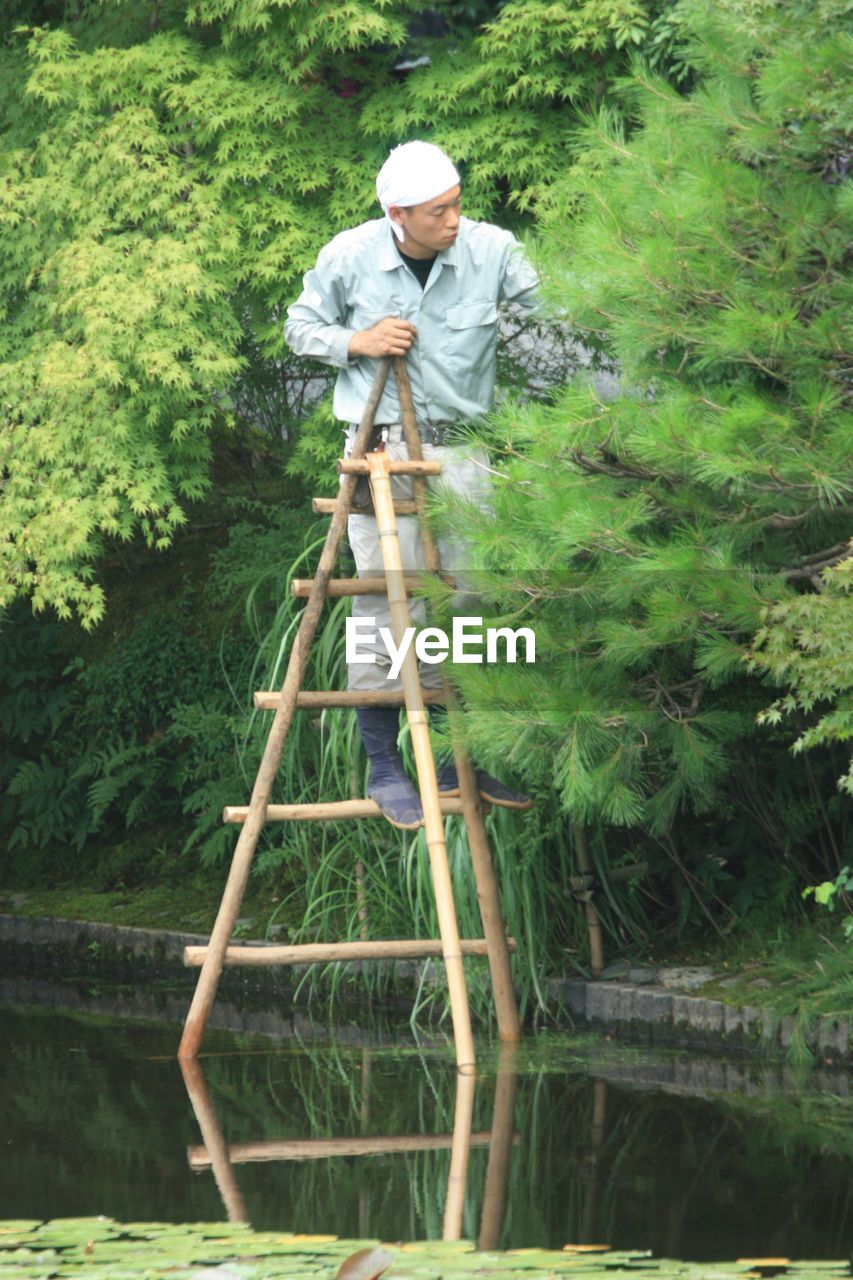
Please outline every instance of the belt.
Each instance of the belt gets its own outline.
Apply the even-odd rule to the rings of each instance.
[[[418,436],[422,442],[435,446],[443,446],[447,440],[458,428],[458,423],[447,421],[429,424],[417,423]],[[376,424],[370,443],[372,446],[380,436],[383,440],[387,439],[387,430],[389,426],[398,424]],[[358,430],[358,424],[350,424],[353,430]]]
[[[418,432],[421,440],[436,446],[444,445],[447,437],[452,435],[453,431],[458,429],[458,424],[451,422],[441,422],[432,424],[418,424]]]

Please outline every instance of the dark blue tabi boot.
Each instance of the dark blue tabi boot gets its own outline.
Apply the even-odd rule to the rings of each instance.
[[[533,803],[530,797],[507,786],[480,769],[474,769],[480,797],[494,805],[520,811],[529,810]],[[460,792],[459,782],[454,762],[449,762],[442,765],[437,769],[438,789],[441,796],[458,796]]]
[[[404,830],[413,830],[423,825],[424,818],[420,797],[405,772],[397,746],[398,724],[398,713],[395,708],[379,707],[358,707],[356,711],[357,720],[371,768],[368,794],[379,806],[385,818],[394,826]]]

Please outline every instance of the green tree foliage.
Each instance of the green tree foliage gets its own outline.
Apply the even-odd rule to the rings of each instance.
[[[221,809],[248,789],[262,749],[260,725],[249,736],[253,662],[282,592],[284,576],[301,543],[302,529],[289,509],[288,495],[268,490],[265,503],[232,489],[216,501],[224,510],[217,530],[202,540],[182,531],[165,567],[154,552],[140,549],[130,565],[111,568],[109,582],[114,601],[110,617],[89,637],[73,624],[32,617],[26,600],[13,603],[0,630],[0,822],[5,835],[0,848],[0,877],[9,885],[75,876],[101,888],[190,875],[194,866],[225,857],[233,833],[221,824]],[[211,500],[202,514],[217,514]]]
[[[792,690],[759,714],[759,724],[778,724],[784,716],[801,712],[809,716],[818,707],[822,712],[816,722],[807,725],[792,746],[798,752],[817,746],[850,742],[853,734],[853,559],[845,559],[823,573],[821,591],[781,602],[763,611],[761,626],[755,638],[756,647],[749,659],[751,667],[769,672],[777,684],[787,684]],[[840,788],[853,796],[853,763],[851,759],[850,766],[838,782]]]
[[[0,265],[3,293],[0,381],[5,412],[0,509],[3,555],[2,604],[20,592],[31,595],[36,609],[51,604],[65,617],[73,606],[88,623],[102,616],[104,595],[92,576],[92,562],[108,536],[126,540],[140,531],[152,545],[165,546],[184,517],[180,501],[200,495],[207,483],[208,432],[225,407],[217,402],[237,373],[237,325],[230,299],[230,251],[237,242],[235,227],[201,184],[186,183],[186,159],[175,131],[162,126],[155,103],[187,66],[178,49],[166,49],[155,39],[141,49],[80,54],[66,30],[38,30],[30,40],[32,66],[26,88],[41,127],[35,135],[22,119],[7,132],[0,202],[3,229]]]
[[[241,367],[240,340],[259,315],[271,326],[277,302],[293,290],[295,251],[313,229],[303,214],[312,190],[335,186],[344,216],[350,215],[347,149],[339,155],[335,180],[329,172],[334,147],[318,148],[325,99],[337,96],[318,65],[362,43],[401,35],[370,6],[301,8],[279,16],[274,37],[264,34],[270,6],[205,4],[181,16],[197,25],[196,32],[140,30],[138,43],[84,50],[66,28],[32,31],[25,64],[15,50],[6,60],[20,71],[9,90],[33,103],[34,117],[14,112],[7,135],[1,199],[4,314],[0,376],[4,404],[2,526],[4,569],[1,604],[20,591],[66,615],[73,605],[88,623],[100,618],[104,602],[91,567],[107,537],[128,538],[141,531],[152,544],[166,546],[188,500],[208,485],[210,428],[230,418],[229,396]],[[203,25],[222,19],[213,43]]]
[[[492,566],[495,611],[538,630],[536,668],[461,668],[474,744],[495,759],[509,758],[560,789],[566,808],[579,819],[637,828],[676,845],[688,815],[722,816],[740,784],[766,691],[745,673],[751,638],[765,619],[765,656],[774,653],[774,627],[796,627],[804,613],[826,635],[825,650],[850,627],[850,596],[839,590],[803,604],[797,594],[819,585],[820,569],[842,559],[850,533],[853,478],[847,386],[850,349],[844,263],[850,236],[850,190],[844,182],[848,36],[840,28],[841,7],[728,1],[723,5],[683,4],[697,86],[685,97],[639,62],[623,89],[641,126],[631,138],[608,106],[587,117],[576,162],[550,188],[540,207],[541,259],[552,304],[612,366],[620,383],[614,392],[592,378],[578,379],[548,405],[516,403],[494,420],[491,442],[503,457],[494,518],[478,522],[477,541],[484,564]],[[840,714],[806,740],[829,740]],[[850,685],[835,668],[836,690]],[[828,823],[843,831],[837,807]]]
[[[481,29],[434,52],[431,69],[410,76],[402,93],[394,86],[377,93],[363,119],[365,132],[404,136],[415,130],[433,131],[456,159],[465,164],[465,204],[487,214],[506,203],[512,209],[529,210],[576,150],[576,109],[600,99],[626,66],[626,50],[646,41],[657,6],[644,0],[578,0],[574,3],[551,3],[547,0],[517,0],[502,7]]]
[[[320,245],[334,232],[375,212],[373,177],[389,146],[416,133],[436,134],[464,164],[471,212],[493,214],[504,199],[526,208],[561,162],[575,114],[566,105],[592,101],[625,66],[625,50],[643,39],[657,8],[645,0],[578,0],[553,6],[530,0],[467,17],[457,4],[438,4],[439,28],[412,44],[435,59],[403,83],[395,68],[418,6],[411,0],[292,0],[145,0],[79,0],[74,4],[18,0],[3,14],[0,67],[3,150],[0,165],[0,396],[3,402],[0,608],[19,594],[92,625],[104,614],[96,564],[108,540],[141,536],[164,548],[209,479],[211,430],[232,421],[234,408],[267,419],[259,400],[273,406],[273,430],[285,428],[288,402],[271,391],[286,376],[281,314]]]

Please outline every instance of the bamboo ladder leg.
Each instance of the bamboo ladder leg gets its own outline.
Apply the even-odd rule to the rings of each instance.
[[[178,1051],[178,1058],[196,1057],[209,1013],[214,1001],[227,950],[244,896],[252,860],[266,816],[267,807],[303,679],[309,651],[319,620],[344,533],[357,479],[355,475],[346,475],[340,485],[338,503],[329,528],[312,587],[291,652],[285,680],[253,789],[249,810],[233,855],[228,877]],[[378,368],[353,446],[352,457],[363,457],[372,431],[375,415],[391,368],[387,357]]]
[[[585,1160],[585,1171],[581,1181],[587,1184],[586,1196],[583,1204],[580,1243],[589,1244],[594,1242],[598,1215],[599,1192],[601,1181],[601,1155],[606,1134],[607,1096],[607,1082],[603,1079],[594,1079],[593,1084],[593,1106],[589,1148]]]
[[[595,872],[589,850],[587,831],[585,825],[576,821],[571,825],[579,870],[586,883],[583,893],[583,899],[589,937],[591,970],[594,976],[601,976],[605,966],[603,943],[603,933],[600,917],[592,897],[591,883]]]
[[[401,679],[414,752],[439,923],[441,941],[450,998],[458,1071],[471,1074],[475,1069],[475,1056],[466,983],[444,833],[444,824],[438,792],[435,763],[429,738],[428,721],[414,652],[409,648],[402,663]],[[395,639],[399,646],[410,621],[391,487],[388,456],[383,451],[367,454],[371,488],[387,585],[387,595]]]
[[[231,1163],[229,1148],[223,1137],[205,1079],[202,1067],[197,1058],[185,1058],[180,1061],[180,1066],[189,1098],[199,1126],[203,1143],[210,1162],[229,1222],[250,1223],[250,1218]]]
[[[509,1161],[512,1149],[514,1132],[513,1127],[515,1099],[518,1077],[518,1042],[509,1042],[501,1045],[496,1076],[490,1144],[477,1249],[481,1251],[498,1250],[503,1222],[506,1199]]]
[[[459,1074],[456,1081],[456,1094],[450,1164],[443,1220],[442,1241],[459,1241],[462,1237],[463,1216],[472,1133],[472,1126],[476,1081],[475,1075]]]
[[[473,766],[467,754],[458,743],[457,735],[453,735],[454,754],[484,936],[486,942],[500,1039],[506,1042],[521,1039],[521,1029],[511,973],[506,933],[501,912],[498,887]],[[419,460],[423,458],[405,357],[394,357],[394,369],[401,409],[401,419],[409,458]],[[438,574],[442,569],[437,545],[425,518],[426,482],[422,476],[413,476],[413,486],[427,572]],[[452,715],[455,705],[454,693],[448,681],[444,680],[443,685],[448,711]]]

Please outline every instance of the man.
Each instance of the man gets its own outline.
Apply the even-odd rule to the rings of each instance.
[[[424,457],[442,462],[442,483],[483,508],[489,501],[488,460],[483,450],[448,441],[456,424],[478,420],[491,409],[494,401],[498,303],[507,299],[529,310],[536,306],[536,277],[511,233],[461,216],[461,178],[449,158],[435,145],[417,140],[394,149],[380,171],[375,188],[385,216],[341,233],[320,251],[315,267],[305,275],[302,295],[289,309],[284,335],[294,351],[338,367],[333,407],[336,417],[349,425],[347,442],[350,446],[381,357],[406,356]],[[398,714],[394,708],[359,708],[356,715],[371,765],[370,793],[392,824],[410,830],[423,822],[420,800],[405,772],[397,749]],[[347,531],[360,576],[383,572],[374,517],[353,514]],[[390,378],[374,419],[391,459],[407,457],[396,387]],[[393,689],[401,686],[385,677],[390,659],[380,641],[367,661],[348,666],[348,684],[353,689]],[[407,571],[424,567],[416,519],[402,516],[398,522],[402,560]],[[527,808],[530,800],[477,770],[480,794],[495,804]],[[385,598],[354,597],[353,616],[375,619],[375,632],[391,623]],[[443,565],[450,573],[464,568],[462,546],[438,539]],[[442,794],[459,794],[455,767],[449,763],[437,771]],[[411,495],[410,481],[395,481],[395,498]],[[437,668],[424,669],[424,685],[438,682]],[[422,602],[412,602],[412,621],[423,617]]]

